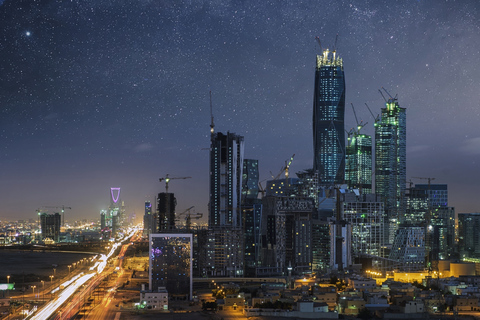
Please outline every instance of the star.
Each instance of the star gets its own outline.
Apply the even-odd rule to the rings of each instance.
[[[26,31],[25,34],[27,37],[31,36],[31,32],[30,31]]]

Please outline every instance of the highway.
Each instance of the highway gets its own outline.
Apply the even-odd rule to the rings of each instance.
[[[40,320],[51,319],[59,320],[62,319],[69,319],[73,318],[83,305],[85,301],[106,276],[114,271],[113,267],[107,267],[109,259],[111,259],[118,248],[124,243],[128,241],[128,244],[123,245],[120,251],[119,257],[123,257],[130,243],[131,239],[137,238],[138,229],[132,229],[129,234],[113,243],[112,247],[107,255],[98,255],[90,268],[84,272],[76,273],[72,273],[71,277],[60,285],[52,290],[51,293],[56,296],[41,308],[36,311],[30,319]],[[107,308],[97,308],[107,313],[109,309],[108,306],[115,291],[116,287],[109,290],[109,294],[105,295],[102,304],[105,301]],[[104,314],[100,317],[91,319],[103,319],[110,318],[114,319],[115,315],[110,315]],[[119,271],[123,274],[121,267],[123,260],[119,258]]]

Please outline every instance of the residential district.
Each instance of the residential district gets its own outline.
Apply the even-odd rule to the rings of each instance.
[[[312,318],[321,319],[349,317],[374,318],[445,318],[479,316],[480,244],[477,231],[480,224],[480,213],[457,213],[448,201],[448,185],[435,183],[439,177],[406,177],[406,108],[400,107],[398,98],[381,88],[385,103],[378,116],[366,105],[373,118],[374,138],[361,132],[367,123],[357,122],[357,128],[345,130],[345,86],[343,62],[336,52],[327,50],[316,56],[313,113],[313,167],[296,173],[292,178],[289,171],[295,155],[285,161],[285,165],[267,181],[259,181],[258,160],[244,157],[244,137],[231,132],[223,133],[215,130],[211,95],[210,154],[208,214],[198,213],[191,207],[182,212],[176,212],[177,200],[169,188],[181,188],[182,181],[191,177],[166,175],[158,179],[166,188],[156,198],[146,202],[142,225],[134,227],[135,216],[127,213],[120,196],[121,188],[115,186],[109,190],[109,206],[100,212],[100,220],[69,223],[67,206],[38,207],[33,219],[2,224],[0,243],[3,255],[40,253],[44,256],[77,252],[80,258],[74,262],[59,262],[31,274],[4,274],[2,306],[5,318],[60,319],[129,319],[151,317],[170,317],[181,312],[184,319],[199,317],[214,319],[261,317]]]

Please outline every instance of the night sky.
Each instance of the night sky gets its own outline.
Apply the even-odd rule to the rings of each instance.
[[[193,178],[186,180],[172,180],[168,189],[178,197],[177,213],[193,205],[197,212],[207,213],[208,196],[209,94],[211,89],[216,131],[233,132],[245,136],[245,158],[259,159],[261,181],[277,174],[288,159],[295,153],[291,173],[313,167],[312,116],[315,54],[321,52],[314,36],[321,38],[323,48],[332,48],[338,32],[337,52],[343,58],[346,81],[346,130],[356,124],[350,104],[354,104],[359,119],[369,123],[362,132],[373,135],[373,119],[365,106],[366,102],[376,115],[385,104],[377,89],[384,87],[407,109],[407,177],[433,177],[435,183],[447,183],[449,188],[449,204],[459,212],[480,212],[480,98],[480,5],[478,1],[414,0],[384,1],[272,1],[78,0],[63,1],[0,0],[0,220],[36,218],[35,210],[42,206],[71,206],[65,220],[99,217],[99,211],[110,204],[110,187],[122,187],[121,197],[127,207],[127,213],[135,212],[138,218],[143,215],[143,203],[166,189],[157,179],[166,175]],[[427,182],[413,179],[414,184]]]

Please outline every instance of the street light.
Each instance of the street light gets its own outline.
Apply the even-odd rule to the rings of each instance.
[[[9,284],[10,275],[7,275],[7,284]],[[8,299],[9,297],[9,291],[7,287]]]
[[[31,287],[33,291],[33,300],[35,300],[35,290],[36,286],[34,285],[35,286],[31,286]]]
[[[69,275],[70,273],[71,265],[69,265],[67,266],[69,270]]]
[[[44,287],[44,282],[46,281],[42,280],[41,279],[42,285],[42,290],[43,292],[42,301],[44,301],[44,290],[45,292]]]

